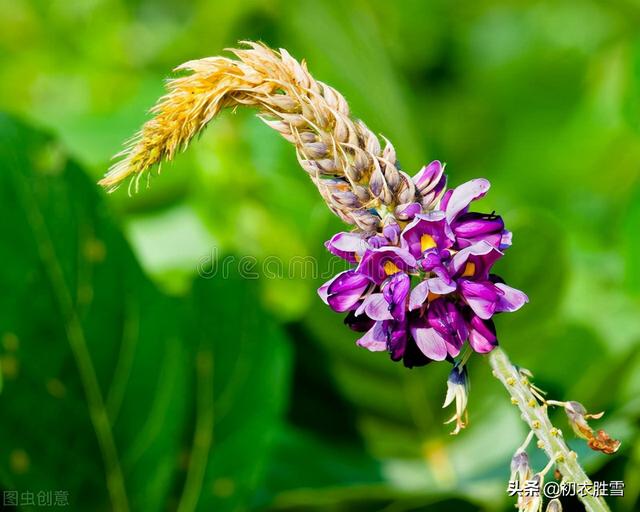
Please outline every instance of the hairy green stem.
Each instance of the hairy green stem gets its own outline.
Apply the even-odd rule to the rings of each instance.
[[[561,431],[553,426],[547,414],[547,405],[541,405],[532,392],[528,381],[510,361],[506,354],[501,348],[497,347],[489,354],[489,361],[495,375],[502,383],[511,397],[512,403],[518,406],[524,419],[539,441],[538,446],[544,450],[550,460],[555,460],[558,469],[562,475],[565,482],[574,482],[578,484],[587,484],[590,488],[591,481],[577,460],[577,454],[569,449],[562,437]],[[579,496],[587,512],[609,512],[610,510],[603,498],[589,495]]]

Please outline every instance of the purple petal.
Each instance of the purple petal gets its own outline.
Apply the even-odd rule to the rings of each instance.
[[[328,289],[328,295],[347,293],[353,290],[366,288],[370,282],[368,277],[352,269],[338,274],[337,278],[331,283]]]
[[[383,295],[388,304],[392,315],[396,320],[403,321],[406,313],[406,304],[410,289],[410,279],[407,274],[400,272],[388,278],[382,285]]]
[[[426,324],[422,319],[419,319],[411,325],[410,330],[416,344],[422,353],[430,359],[440,361],[445,359],[448,354],[447,346],[444,338],[434,329]]]
[[[393,318],[389,309],[389,305],[382,293],[372,293],[364,299],[362,303],[354,313],[358,316],[363,313],[370,318],[377,321],[390,320]]]
[[[418,214],[422,212],[422,204],[413,202],[415,203],[405,203],[398,206],[395,211],[396,218],[403,220],[413,219],[417,213]]]
[[[451,277],[445,267],[441,265],[433,267],[431,271],[443,282],[448,285],[455,285],[455,281]]]
[[[466,182],[454,189],[450,197],[447,202],[446,209],[446,218],[448,223],[451,223],[459,213],[467,208],[471,201],[478,199],[484,196],[490,187],[489,181],[485,179],[480,178]]]
[[[329,293],[329,289],[333,283],[338,280],[343,278],[345,274],[353,272],[352,270],[348,270],[340,273],[335,276],[326,282],[316,290],[318,294],[325,304],[329,305],[328,299]]]
[[[455,303],[442,299],[437,299],[430,303],[427,313],[427,319],[429,326],[435,329],[444,338],[447,345],[448,353],[453,357],[457,356],[464,342],[468,336],[468,329],[464,318],[462,314]]]
[[[497,248],[500,248],[504,230],[504,223],[501,217],[496,215],[490,214],[474,213],[466,213],[458,217],[452,226],[452,229],[456,236],[460,247],[465,247],[482,240]]]
[[[387,223],[383,228],[383,234],[387,239],[391,245],[397,245],[399,241],[399,238],[401,230],[399,225],[394,221]]]
[[[412,311],[421,307],[427,299],[429,291],[429,284],[428,279],[420,283],[414,287],[410,294],[409,305],[409,310]]]
[[[424,256],[420,264],[423,270],[429,272],[434,271],[435,268],[442,267],[442,260],[440,252],[435,248],[424,253]]]
[[[361,235],[355,233],[341,232],[333,236],[329,241],[325,242],[325,246],[331,253],[344,259],[349,262],[353,263],[357,263],[356,254],[360,255],[365,251],[366,243]]]
[[[457,287],[454,281],[450,279],[446,281],[439,276],[428,279],[427,281],[429,284],[429,291],[435,294],[441,295],[445,295],[451,293],[455,291]]]
[[[444,168],[440,161],[435,160],[422,168],[412,179],[418,191],[423,195],[427,194],[430,191],[438,184],[444,172]]]
[[[507,230],[504,230],[502,234],[502,235],[499,248],[500,250],[504,250],[512,245],[512,232]]]
[[[476,315],[483,319],[489,319],[495,312],[500,294],[494,284],[488,281],[480,282],[471,281],[466,279],[460,279],[459,284],[461,294]]]
[[[328,305],[328,288],[335,278],[335,277],[325,283],[317,289],[317,292],[323,302]]]
[[[417,263],[414,257],[406,250],[398,247],[387,246],[376,249],[368,249],[357,267],[357,271],[367,276],[377,284],[382,283],[388,276],[388,268],[386,268],[386,263],[391,263],[399,270],[403,272],[409,271],[415,268]]]
[[[501,217],[496,215],[488,215],[474,212],[464,214],[458,218],[452,227],[454,233],[458,236],[466,238],[476,238],[485,235],[495,233],[502,233],[504,227],[504,223]]]
[[[440,201],[439,208],[441,210],[446,211],[447,206],[452,195],[453,191],[453,189],[448,189],[443,195]]]
[[[375,249],[383,247],[389,245],[389,242],[386,237],[383,236],[378,234],[373,236],[366,241],[371,249]]]
[[[422,198],[421,204],[424,210],[428,211],[436,209],[445,194],[447,180],[446,176],[443,175],[440,180],[434,188],[429,192],[423,195]]]
[[[370,330],[366,334],[356,341],[356,344],[373,352],[383,351],[387,351],[387,339],[385,331],[384,331],[382,322],[376,322]]]
[[[476,316],[473,316],[470,322],[469,343],[475,352],[482,353],[488,353],[498,344],[495,327],[492,321],[484,321]]]
[[[496,283],[495,285],[503,294],[499,296],[496,311],[500,312],[512,312],[521,308],[524,304],[528,302],[528,298],[526,294],[519,290],[502,283]]]
[[[349,310],[356,305],[371,282],[367,277],[353,270],[348,270],[338,275],[330,284],[327,290],[327,302],[334,311],[339,312],[344,312]]]
[[[336,312],[346,312],[352,309],[358,302],[360,300],[361,292],[354,292],[347,294],[333,295],[328,297],[328,303],[331,308]]]
[[[415,257],[420,257],[428,249],[435,247],[439,250],[445,249],[451,247],[455,239],[448,225],[446,224],[444,211],[432,211],[425,214],[416,215],[413,221],[406,226],[401,235],[402,241],[402,247],[409,251]],[[425,242],[428,244],[426,247]]]
[[[350,311],[345,317],[344,322],[348,327],[354,331],[359,332],[366,332],[372,327],[375,322],[370,318],[368,316],[364,315],[357,316],[354,311]]]
[[[400,322],[398,321],[384,321],[384,329],[386,330],[387,340],[387,347],[390,353],[391,359],[395,361],[402,359],[406,351],[407,339],[407,321]]]
[[[475,270],[472,275],[477,278],[486,279],[492,265],[504,254],[495,247],[483,240],[461,250],[453,256],[450,266],[450,271],[452,275],[465,273],[467,261],[475,264]]]

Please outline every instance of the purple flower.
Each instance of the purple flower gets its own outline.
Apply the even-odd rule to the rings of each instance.
[[[348,270],[339,274],[326,284],[319,290],[320,295],[331,308],[337,312],[345,312],[351,310],[360,300],[363,293],[370,286],[370,280],[364,275],[359,273],[354,270]]]
[[[444,165],[437,161],[433,161],[422,169],[413,177],[413,181],[416,187],[418,193],[421,197],[421,205],[425,211],[432,210],[437,204],[445,190],[446,186],[446,177],[444,174]]]
[[[393,246],[383,246],[383,247],[367,249],[356,270],[359,273],[367,276],[374,282],[379,285],[389,276],[399,272],[410,274],[412,270],[416,268],[417,263],[415,258],[407,251],[401,248]]]
[[[359,257],[361,257],[366,247],[365,239],[358,233],[340,232],[333,236],[329,241],[325,242],[325,247],[333,254],[351,263],[356,263]]]
[[[474,351],[481,353],[489,353],[497,344],[497,338],[494,324],[492,320],[483,320],[477,316],[472,316],[472,317],[469,323],[469,342]]]
[[[503,242],[504,232],[504,223],[501,217],[493,214],[471,213],[467,213],[457,217],[456,221],[451,226],[459,245],[465,247],[473,244],[479,241],[486,241],[491,245],[499,249],[506,248]]]
[[[405,272],[397,272],[389,277],[381,284],[383,299],[389,305],[388,308],[391,315],[396,321],[404,321],[407,310],[407,304],[406,304],[410,289],[410,278]]]
[[[420,258],[424,252],[430,249],[435,248],[439,250],[449,249],[455,241],[455,237],[446,221],[445,213],[441,211],[433,211],[426,214],[416,215],[413,221],[407,225],[401,234],[402,246],[416,258]]]
[[[420,201],[397,206],[393,215],[387,211],[383,216],[382,230],[374,234],[339,233],[325,244],[329,251],[356,266],[339,274],[319,289],[320,296],[336,312],[347,312],[345,323],[355,331],[365,333],[356,343],[371,351],[388,351],[392,360],[402,360],[407,367],[419,366],[435,361],[456,358],[467,341],[474,352],[487,353],[499,343],[492,318],[496,313],[516,311],[529,300],[524,293],[507,285],[491,272],[492,267],[511,243],[511,233],[505,230],[502,218],[496,215],[468,211],[470,203],[484,196],[489,188],[489,181],[482,179],[471,180],[452,190],[445,191],[446,179],[441,162],[434,161],[412,178]]]

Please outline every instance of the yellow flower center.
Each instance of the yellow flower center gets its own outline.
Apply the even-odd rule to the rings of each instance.
[[[476,269],[476,265],[472,262],[467,262],[465,269],[462,275],[462,277],[473,276],[475,273]]]
[[[389,261],[386,261],[384,265],[384,270],[387,275],[390,276],[399,272],[400,272],[400,270],[393,262]]]
[[[433,238],[433,237],[427,234],[422,235],[422,236],[420,240],[421,246],[421,251],[423,252],[429,249],[438,246]]]

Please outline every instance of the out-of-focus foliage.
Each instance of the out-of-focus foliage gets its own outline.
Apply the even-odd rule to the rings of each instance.
[[[494,184],[483,208],[502,213],[515,241],[498,272],[532,299],[522,311],[498,320],[500,340],[515,361],[535,372],[537,382],[555,398],[580,400],[592,410],[607,410],[603,425],[624,444],[615,458],[587,453],[582,443],[566,436],[596,480],[626,480],[626,498],[611,498],[613,510],[636,511],[640,492],[640,262],[640,5],[632,0],[590,1],[364,2],[252,0],[246,2],[151,0],[0,0],[0,109],[23,120],[0,119],[0,208],[3,220],[0,315],[0,487],[12,490],[68,490],[74,510],[108,509],[114,474],[105,475],[102,446],[110,438],[131,509],[232,510],[511,510],[505,491],[509,458],[526,433],[515,412],[480,356],[471,362],[470,427],[454,439],[443,424],[446,364],[409,371],[354,346],[355,336],[315,297],[315,288],[337,268],[321,243],[341,227],[297,165],[291,148],[248,112],[225,115],[141,193],[129,199],[124,189],[107,197],[93,184],[163,90],[163,81],[180,62],[219,53],[241,39],[259,39],[307,60],[311,73],[345,93],[354,113],[393,142],[409,174],[431,159],[445,160],[452,185],[482,175]],[[233,254],[232,270],[243,256],[256,257],[257,280],[224,277],[220,263]],[[217,270],[210,280],[198,276],[198,269]],[[560,413],[554,419],[569,432]]]
[[[114,506],[129,502],[132,510],[162,510],[175,505],[182,509],[233,510],[252,502],[252,492],[265,470],[265,461],[277,434],[289,380],[289,348],[283,331],[263,312],[253,282],[232,275],[216,281],[198,280],[190,293],[178,299],[165,296],[143,274],[118,230],[114,227],[92,181],[62,151],[58,143],[4,117],[0,117],[0,157],[5,167],[0,180],[2,214],[7,221],[4,233],[2,279],[5,291],[0,306],[4,348],[3,361],[7,382],[0,399],[4,420],[1,425],[0,467],[3,487],[44,490],[63,489],[68,491],[75,510],[106,509],[106,491],[111,488]]]

